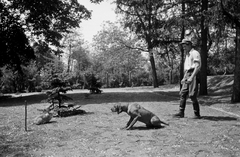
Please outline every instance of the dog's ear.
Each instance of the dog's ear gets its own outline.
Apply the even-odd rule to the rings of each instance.
[[[117,112],[119,115],[122,111],[122,109],[121,105],[117,105]]]

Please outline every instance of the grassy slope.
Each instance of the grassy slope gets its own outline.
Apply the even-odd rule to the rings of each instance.
[[[216,94],[218,93],[220,95],[226,93],[224,94],[228,94],[232,91],[233,79],[233,75],[218,75],[216,76],[208,76],[207,83],[208,81],[208,92],[211,94]]]
[[[214,108],[227,112],[238,115],[240,116],[240,103],[231,104],[232,87],[234,80],[234,76],[232,75],[218,75],[216,76],[208,76],[208,96],[201,96],[199,97],[200,103],[201,105],[210,106],[213,108]]]

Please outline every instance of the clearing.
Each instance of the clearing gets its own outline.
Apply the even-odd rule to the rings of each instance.
[[[85,94],[90,92],[87,90],[76,90],[68,92],[67,95],[73,98],[74,103],[82,105],[81,109],[87,113],[78,115],[60,118],[54,117],[50,123],[42,125],[35,125],[32,123],[34,118],[41,113],[38,109],[42,109],[50,104],[40,102],[47,97],[45,94],[37,93],[13,95],[13,98],[9,98],[4,100],[0,100],[0,157],[121,157],[187,157],[236,157],[240,156],[240,136],[239,132],[240,126],[240,104],[230,104],[232,76],[217,76],[213,77],[209,77],[209,96],[199,97],[202,119],[198,120],[190,119],[193,115],[192,105],[188,101],[186,112],[186,117],[181,119],[172,118],[172,115],[178,111],[179,100],[178,95],[179,89],[178,85],[162,86],[158,88],[146,87],[103,89],[103,94],[93,94],[86,98]],[[110,108],[116,103],[134,103],[136,102],[153,112],[163,120],[171,125],[158,129],[147,129],[143,123],[137,122],[132,130],[119,130],[127,123],[129,116],[125,113],[119,114],[111,112]],[[28,132],[25,131],[24,115],[24,102],[27,101],[28,107]]]

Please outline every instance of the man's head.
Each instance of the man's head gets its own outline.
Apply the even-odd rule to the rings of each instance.
[[[182,45],[183,49],[185,52],[189,52],[192,48],[192,41],[188,39],[183,39],[181,43],[180,44]]]

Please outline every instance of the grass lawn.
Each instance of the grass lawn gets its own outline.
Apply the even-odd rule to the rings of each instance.
[[[224,156],[237,155],[230,153],[240,150],[237,141],[228,141],[228,145],[222,148],[218,148],[213,141],[221,141],[220,136],[223,136],[225,133],[211,135],[212,131],[216,129],[217,124],[221,130],[222,125],[214,122],[205,120],[197,122],[185,118],[182,120],[176,120],[171,118],[171,114],[177,111],[178,107],[178,97],[179,89],[178,85],[166,85],[158,88],[146,87],[103,89],[103,94],[91,94],[87,99],[84,95],[90,91],[86,90],[76,90],[68,92],[67,95],[73,99],[73,104],[82,105],[80,109],[86,111],[85,113],[73,116],[59,118],[55,116],[49,124],[39,125],[33,124],[34,118],[42,113],[37,110],[46,108],[49,104],[40,102],[48,97],[44,94],[38,93],[12,95],[13,97],[0,100],[0,157],[10,156],[11,157],[43,157],[51,156],[55,157],[108,156],[110,157],[115,156],[154,156],[192,156],[197,154],[204,156],[209,155]],[[148,129],[141,123],[136,123],[133,130],[127,131],[118,130],[125,125],[129,118],[125,113],[120,114],[112,113],[110,109],[115,103],[134,103],[136,102],[155,113],[162,119],[170,123],[170,127],[166,127],[162,129]],[[232,76],[216,76],[208,78],[209,88],[209,95],[199,97],[200,103],[204,110],[209,106],[223,109],[224,111],[238,115],[240,115],[240,104],[230,104]],[[27,127],[28,131],[25,131],[25,102],[27,102],[27,108],[28,114]],[[223,153],[225,147],[229,148],[228,155]],[[207,136],[211,137],[211,141],[204,143]],[[231,116],[228,120],[237,121],[237,119]],[[206,135],[196,139],[197,134]],[[205,126],[211,130],[207,130],[199,126]],[[195,132],[195,128],[201,128]],[[199,151],[195,145],[199,145]],[[189,111],[193,111],[189,106]],[[240,125],[238,121],[238,130]]]

